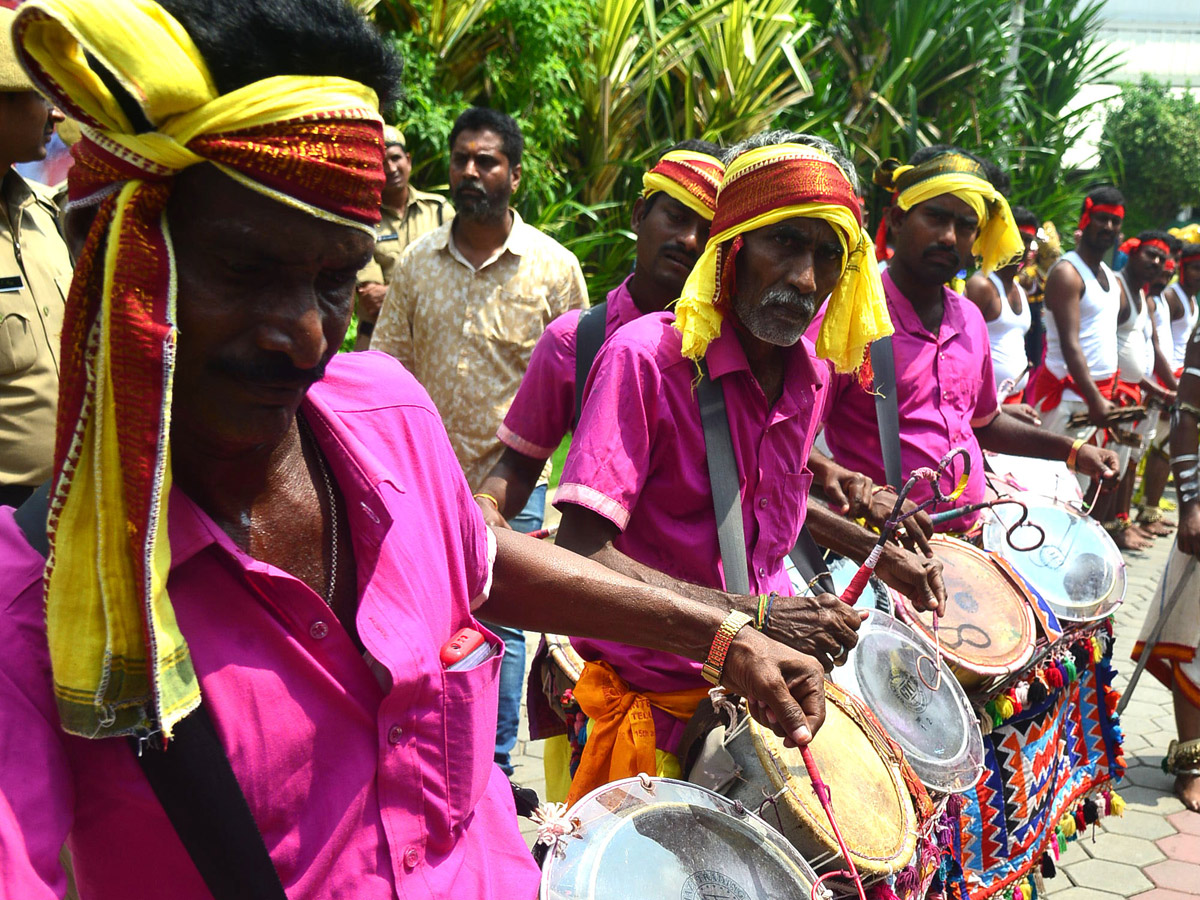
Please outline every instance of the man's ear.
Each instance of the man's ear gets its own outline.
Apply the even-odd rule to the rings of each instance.
[[[888,224],[891,229],[897,229],[901,227],[907,215],[907,211],[903,210],[894,204],[887,209],[887,216]]]
[[[639,196],[635,201],[632,209],[631,220],[631,231],[637,236],[640,232],[640,226],[646,214],[646,201],[644,197]]]

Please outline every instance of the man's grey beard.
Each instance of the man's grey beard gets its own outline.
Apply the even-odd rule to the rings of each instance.
[[[755,337],[769,344],[784,347],[793,346],[803,335],[821,303],[815,293],[803,294],[793,287],[775,287],[764,293],[757,302],[749,303],[734,296],[733,309],[744,327]],[[770,315],[774,307],[789,307],[797,312],[797,324],[793,325],[773,319]]]

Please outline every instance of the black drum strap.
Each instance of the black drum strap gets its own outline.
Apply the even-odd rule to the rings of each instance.
[[[573,427],[577,425],[581,413],[584,388],[593,364],[606,336],[606,300],[592,306],[581,314],[577,323],[576,340],[576,365],[575,408]]]

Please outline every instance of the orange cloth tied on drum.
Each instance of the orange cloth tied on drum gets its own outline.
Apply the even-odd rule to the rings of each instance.
[[[690,718],[710,690],[706,687],[683,691],[658,693],[633,691],[607,662],[588,662],[574,689],[574,698],[591,722],[581,761],[572,781],[567,801],[569,807],[591,791],[609,782],[643,773],[654,775],[656,767],[656,733],[650,707],[656,707],[683,721]]]
[[[383,183],[382,123],[374,90],[338,77],[276,76],[221,94],[187,30],[154,0],[26,0],[12,29],[20,61],[37,87],[83,128],[69,179],[69,203],[96,210],[72,283],[64,315],[53,491],[49,518],[50,552],[46,577],[47,633],[60,721],[64,731],[94,738],[161,730],[164,736],[200,702],[199,682],[166,589],[172,557],[166,527],[172,481],[169,434],[177,339],[175,256],[165,215],[176,175],[195,164],[210,164],[243,186],[322,220],[374,234]],[[108,85],[125,86],[121,98]]]

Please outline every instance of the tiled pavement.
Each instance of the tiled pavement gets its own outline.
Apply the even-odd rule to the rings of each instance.
[[[1123,818],[1110,817],[1069,845],[1059,862],[1057,877],[1046,881],[1047,894],[1055,900],[1182,900],[1200,896],[1200,814],[1186,811],[1172,793],[1172,779],[1159,768],[1167,745],[1175,733],[1170,693],[1149,675],[1144,675],[1122,717],[1126,757],[1130,769],[1117,790],[1128,806]],[[1128,658],[1168,555],[1170,538],[1159,538],[1148,552],[1126,554],[1129,579],[1125,602],[1116,614],[1116,645],[1113,662],[1118,671],[1116,686],[1123,692],[1134,663]],[[541,744],[521,738],[514,754],[515,780],[544,794]],[[534,831],[528,820],[522,820],[522,830],[531,841]],[[528,635],[528,657],[537,645],[536,635]],[[520,735],[528,735],[523,708]],[[550,506],[548,520],[557,516]]]

